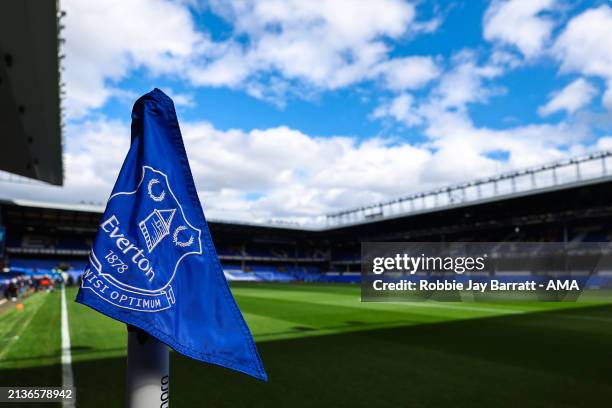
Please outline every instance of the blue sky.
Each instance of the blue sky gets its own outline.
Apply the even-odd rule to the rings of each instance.
[[[60,5],[66,12],[64,36],[66,99],[66,187],[60,188],[12,188],[13,196],[68,202],[103,202],[109,193],[129,143],[129,113],[134,99],[157,86],[174,98],[198,189],[208,214],[218,218],[261,220],[279,218],[306,221],[324,213],[396,197],[426,189],[612,147],[612,3],[606,0],[569,2],[556,0],[460,1],[338,0],[334,1],[268,0],[239,2],[182,0],[87,1],[65,0]]]

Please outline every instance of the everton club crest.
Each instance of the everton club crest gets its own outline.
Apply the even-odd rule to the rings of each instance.
[[[180,269],[181,262],[190,255],[202,255],[201,230],[193,226],[186,217],[180,203],[172,191],[166,174],[149,166],[143,166],[141,179],[135,191],[116,192],[110,198],[98,232],[98,236],[90,255],[90,265],[83,274],[82,287],[93,291],[102,298],[118,307],[145,312],[154,312],[170,308],[176,301],[172,285],[173,278]]]

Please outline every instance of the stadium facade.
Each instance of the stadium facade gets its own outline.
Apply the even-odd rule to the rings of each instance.
[[[57,1],[21,0],[6,0],[0,3],[0,133],[3,137],[2,149],[0,149],[0,180],[28,182],[35,180],[56,185],[62,185],[64,180],[63,159],[63,112],[62,101],[64,93],[61,77],[62,64],[61,45],[64,41],[60,35],[63,28],[62,19],[65,13],[61,12]]]
[[[612,178],[606,170],[612,167],[612,155],[608,151],[570,160],[433,191],[390,202],[329,215],[325,224],[302,226],[246,223],[212,220],[209,225],[217,250],[229,280],[304,280],[355,281],[359,279],[361,243],[375,241],[471,242],[609,242],[612,211]],[[84,205],[66,205],[18,200],[0,200],[0,222],[5,232],[3,263],[5,270],[35,269],[42,270],[59,267],[78,275],[83,269],[102,214],[102,208]],[[484,193],[491,183],[499,184],[488,195]]]

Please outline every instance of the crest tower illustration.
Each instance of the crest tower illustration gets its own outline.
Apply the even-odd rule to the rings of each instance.
[[[138,225],[146,244],[149,253],[154,249],[161,240],[169,234],[171,223],[175,213],[176,209],[171,209],[161,210],[155,209],[144,219]]]

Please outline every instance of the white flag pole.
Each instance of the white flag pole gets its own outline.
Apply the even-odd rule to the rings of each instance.
[[[160,407],[167,408],[169,404],[169,351],[166,345],[139,329],[128,326],[128,347],[127,370],[127,408],[143,408]]]

